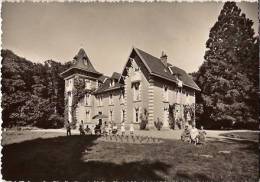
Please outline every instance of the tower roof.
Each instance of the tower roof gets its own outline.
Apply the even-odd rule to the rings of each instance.
[[[72,64],[71,68],[77,68],[85,70],[89,72],[96,73],[100,73],[98,72],[97,72],[92,64],[89,59],[84,49],[82,48],[81,48],[78,53],[74,58],[73,64]]]
[[[78,55],[75,55],[72,63],[70,67],[62,73],[60,74],[62,75],[68,72],[73,69],[76,69],[81,70],[87,72],[93,73],[95,74],[102,75],[102,74],[95,70],[95,69],[87,55],[84,49],[82,47],[77,54]]]

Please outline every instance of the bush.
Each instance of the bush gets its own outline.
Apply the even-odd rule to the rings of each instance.
[[[64,118],[58,114],[51,114],[47,121],[46,122],[46,126],[45,124],[44,128],[62,128],[64,125]]]
[[[146,126],[148,122],[147,120],[141,120],[140,126],[140,130],[145,130],[146,128]]]
[[[157,129],[157,130],[161,130],[161,129],[163,125],[162,121],[159,120],[161,119],[157,118],[157,121],[154,121],[154,124]]]

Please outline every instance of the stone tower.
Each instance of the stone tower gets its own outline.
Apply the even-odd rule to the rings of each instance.
[[[95,69],[89,59],[85,51],[81,48],[78,53],[73,59],[71,66],[66,70],[60,74],[64,80],[65,82],[65,94],[64,92],[65,100],[65,111],[64,115],[65,117],[70,123],[74,121],[77,126],[81,120],[85,121],[86,120],[86,116],[87,108],[90,108],[88,111],[91,111],[91,105],[93,99],[94,99],[92,94],[91,94],[98,86],[98,79],[102,74],[95,70]],[[82,81],[79,83],[85,83],[85,89],[86,93],[85,97],[81,99],[77,104],[76,102],[76,107],[73,107],[73,97],[76,91],[75,84],[77,80],[78,80]]]

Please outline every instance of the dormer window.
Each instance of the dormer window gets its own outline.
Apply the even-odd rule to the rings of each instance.
[[[136,72],[140,71],[140,69],[141,68],[137,67],[133,70]]]
[[[115,84],[115,82],[113,78],[110,82],[110,87],[113,87]]]

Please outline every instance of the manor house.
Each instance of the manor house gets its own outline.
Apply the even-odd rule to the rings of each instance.
[[[154,121],[161,120],[164,128],[169,128],[170,119],[174,118],[175,122],[178,118],[182,122],[179,127],[183,127],[184,122],[194,122],[194,114],[185,114],[185,106],[195,107],[195,92],[201,90],[188,74],[183,70],[169,63],[167,59],[167,55],[164,53],[158,58],[144,51],[137,48],[133,48],[121,73],[114,72],[111,76],[106,76],[96,70],[89,59],[84,49],[80,49],[78,53],[74,58],[70,67],[60,74],[65,80],[65,114],[70,122],[74,121],[78,124],[81,120],[86,124],[92,124],[96,122],[91,118],[98,114],[107,115],[106,121],[119,124],[123,122],[127,124],[133,123],[137,130],[141,121],[141,115],[148,116],[148,128],[154,128]]]

